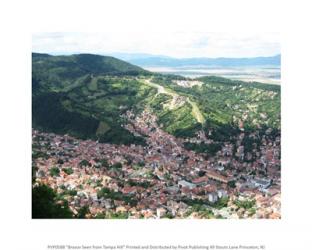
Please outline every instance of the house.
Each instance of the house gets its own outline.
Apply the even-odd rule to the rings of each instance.
[[[211,179],[222,182],[223,183],[228,183],[229,181],[230,180],[226,177],[222,175],[217,173],[218,172],[213,171],[209,171],[206,175]]]
[[[132,186],[127,186],[125,187],[121,190],[123,194],[135,194],[137,190],[138,189],[134,186],[130,187]]]
[[[212,203],[213,203],[217,202],[219,198],[218,199],[218,194],[215,192],[211,192],[213,193],[209,193],[208,196],[208,201]]]
[[[167,211],[165,208],[161,207],[159,208],[157,208],[156,213],[158,219],[159,219],[165,216]]]
[[[45,173],[44,170],[40,170],[36,172],[36,177],[39,178],[44,178],[45,177]]]
[[[203,176],[192,180],[192,183],[198,186],[201,186],[207,184],[208,180],[208,177],[207,176]]]
[[[89,197],[93,200],[91,201],[97,202],[98,200],[98,198],[97,193],[93,193],[89,195],[91,196]]]
[[[224,165],[217,165],[216,169],[219,171],[224,171],[225,168]]]
[[[221,189],[217,191],[218,198],[228,197],[228,195],[226,191],[222,189]]]
[[[270,179],[265,179],[255,178],[251,180],[251,183],[254,184],[255,187],[259,187],[261,189],[266,189],[271,186],[272,182],[272,180]]]
[[[126,213],[127,211],[127,209],[123,206],[119,206],[116,208],[116,212],[119,213],[119,212],[122,213]]]
[[[104,175],[102,177],[102,184],[103,186],[107,186],[110,182],[112,178],[108,176]]]
[[[188,187],[186,188],[192,189],[196,187],[196,185],[192,183],[188,182],[184,180],[180,180],[178,183],[178,186],[181,188]]]
[[[157,162],[152,162],[148,165],[150,165],[150,167],[155,168],[159,167],[159,163]]]
[[[166,188],[166,190],[167,192],[172,194],[176,194],[179,190],[178,186],[170,186]]]

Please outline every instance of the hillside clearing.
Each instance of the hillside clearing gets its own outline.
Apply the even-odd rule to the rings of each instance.
[[[181,106],[181,100],[184,100],[184,103],[182,103],[182,106],[185,102],[185,101],[189,103],[192,107],[192,114],[197,121],[198,122],[202,124],[205,122],[205,119],[197,105],[197,104],[189,99],[182,95],[180,95],[172,90],[166,88],[158,84],[151,82],[150,78],[146,80],[143,80],[143,83],[147,85],[152,87],[157,88],[158,91],[156,95],[160,94],[164,94],[169,95],[173,97],[170,104],[169,103],[168,108],[172,110],[173,109]]]

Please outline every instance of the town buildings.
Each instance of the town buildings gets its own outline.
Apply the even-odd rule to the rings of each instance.
[[[140,115],[135,114],[131,111],[127,111],[124,115],[128,122],[124,127],[134,134],[146,136],[147,146],[135,145],[119,145],[100,143],[90,140],[82,140],[66,135],[59,135],[33,130],[33,166],[35,170],[35,185],[44,184],[56,190],[60,197],[68,202],[70,208],[75,215],[83,207],[89,207],[88,218],[94,218],[103,214],[107,217],[114,215],[124,215],[128,218],[209,218],[220,218],[280,218],[280,150],[278,141],[270,141],[269,137],[263,136],[260,148],[251,153],[259,156],[253,161],[245,161],[245,151],[242,142],[245,135],[242,131],[234,145],[229,142],[225,143],[222,148],[215,156],[207,158],[202,154],[184,148],[184,143],[191,140],[195,143],[209,143],[213,141],[201,131],[196,138],[190,139],[177,138],[161,129],[158,125],[156,117],[145,109]],[[251,208],[237,205],[242,198],[247,204],[253,204]],[[59,168],[59,175],[51,175],[51,168]]]

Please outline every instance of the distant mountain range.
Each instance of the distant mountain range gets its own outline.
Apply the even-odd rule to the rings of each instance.
[[[116,53],[112,53],[111,55],[125,61],[129,62],[129,63],[143,67],[184,67],[193,66],[200,67],[198,66],[215,67],[229,67],[252,66],[263,66],[265,65],[280,66],[281,62],[281,54],[269,57],[263,57],[241,58],[224,58],[226,57],[214,58],[199,57],[189,58],[175,58],[166,56],[145,54]]]

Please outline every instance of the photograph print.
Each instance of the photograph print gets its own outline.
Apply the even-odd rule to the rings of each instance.
[[[279,34],[273,33],[246,34],[238,33],[134,33],[33,33],[32,40],[32,173],[30,184],[32,189],[32,219],[232,219],[281,219],[281,58]]]

